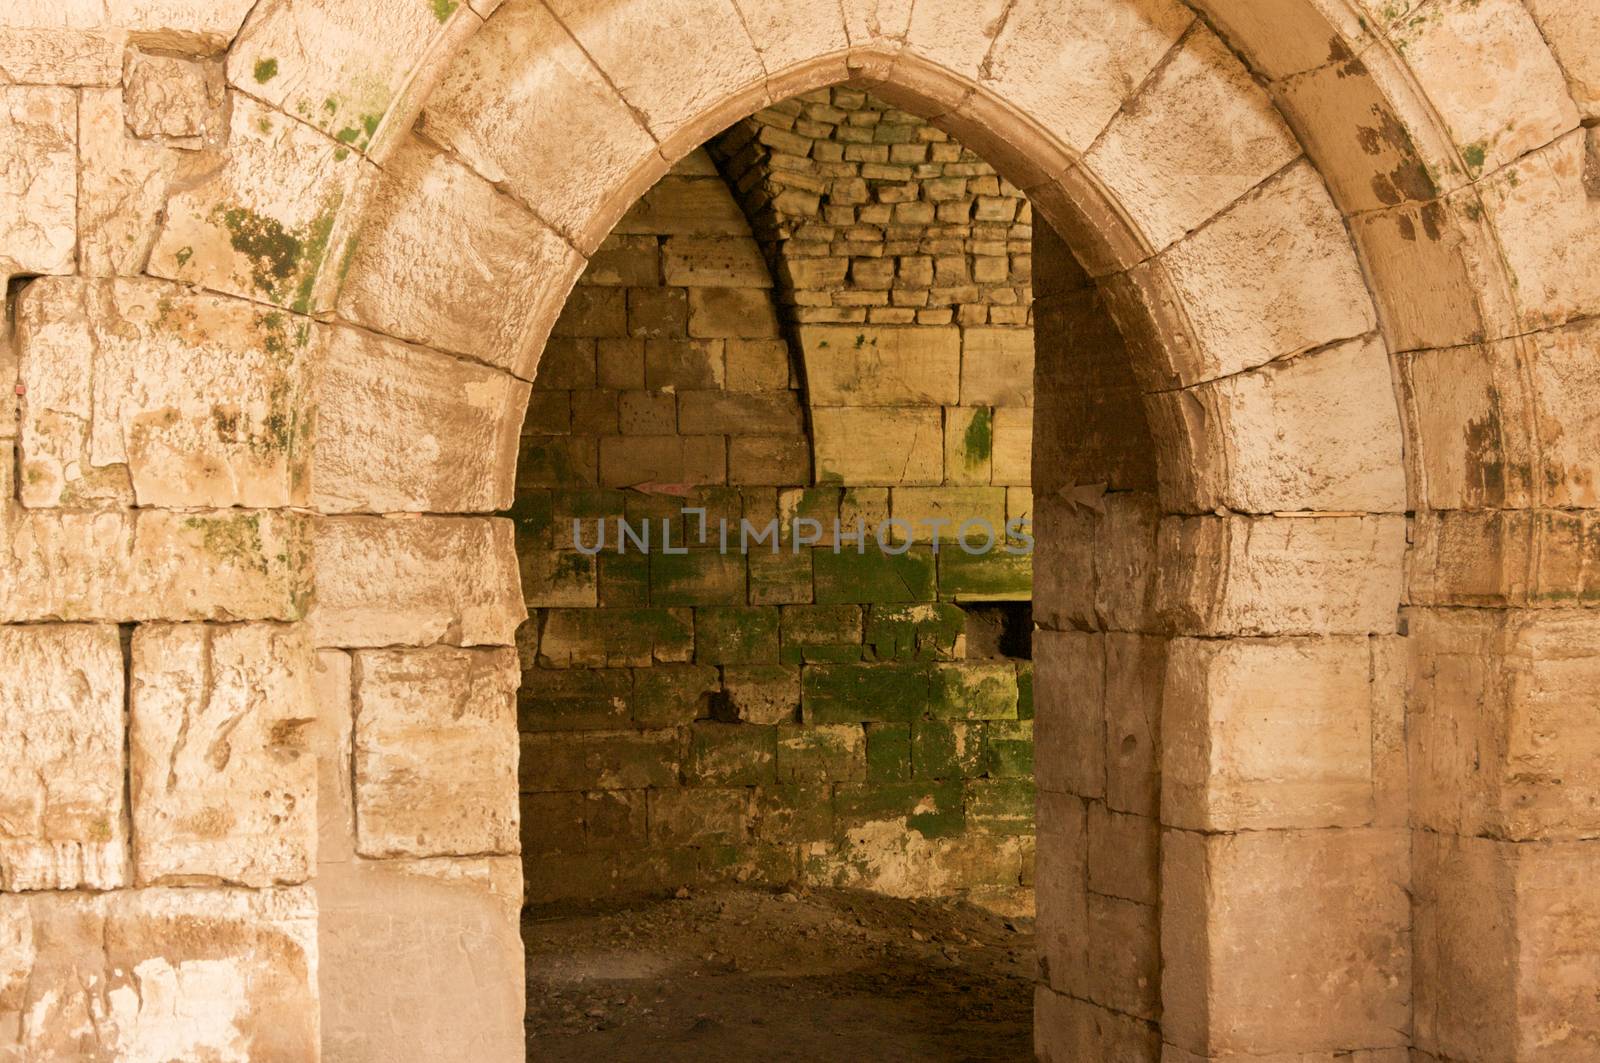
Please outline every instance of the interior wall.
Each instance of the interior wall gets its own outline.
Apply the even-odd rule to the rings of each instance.
[[[515,518],[529,621],[521,631],[522,818],[529,901],[601,896],[721,878],[860,886],[906,895],[962,893],[1011,910],[1031,910],[1033,831],[1031,666],[1027,658],[1029,567],[1020,539],[972,554],[951,544],[957,522],[976,518],[1004,540],[1009,515],[1024,532],[1032,386],[1030,329],[1015,326],[1009,359],[988,338],[964,341],[948,305],[939,324],[846,325],[829,382],[850,408],[821,410],[804,378],[832,353],[825,337],[809,359],[794,344],[793,291],[772,282],[768,260],[791,277],[783,241],[758,238],[707,153],[695,152],[647,192],[595,254],[555,327],[537,375],[523,434]],[[904,443],[916,459],[863,465],[813,476],[810,424],[837,411],[854,417],[846,442],[859,453],[891,452],[905,417],[931,426]],[[872,260],[913,274],[935,241],[962,241],[929,225],[879,223]],[[929,180],[906,170],[856,181],[871,202],[916,202]],[[997,189],[992,172],[972,174],[972,191],[951,201],[970,214],[977,196]],[[1028,290],[1025,280],[1002,296],[1026,323]],[[993,429],[1000,409],[1021,421],[997,447]],[[873,392],[875,367],[899,382],[899,393]],[[936,554],[926,518],[951,519]],[[804,101],[789,101],[767,117],[792,123]],[[985,368],[983,393],[964,383],[963,368]],[[859,519],[868,539],[859,546],[834,535],[850,535]],[[890,532],[885,551],[873,537],[893,516]]]

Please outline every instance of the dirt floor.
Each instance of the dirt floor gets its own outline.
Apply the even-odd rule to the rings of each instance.
[[[528,1058],[535,1063],[827,1063],[864,1060],[873,1063],[955,1063],[1030,1060],[1033,959],[1032,920],[1005,918],[966,903],[899,900],[847,891],[774,892],[732,887],[603,909],[535,908],[525,913],[523,933],[528,949]]]

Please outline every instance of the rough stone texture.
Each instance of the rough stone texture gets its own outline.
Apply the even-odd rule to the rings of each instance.
[[[523,207],[459,163],[411,137],[389,159],[356,242],[349,279],[340,293],[340,313],[355,323],[445,351],[467,355],[531,380],[540,349],[567,291],[566,275],[577,275],[578,253]]]
[[[125,59],[123,99],[128,130],[135,138],[160,140],[185,149],[199,148],[207,141],[221,136],[226,119],[224,101],[225,93],[220,66],[216,64],[132,49]]]
[[[74,156],[77,97],[69,90],[47,87],[0,87],[0,198],[6,205],[0,216],[0,276],[71,273],[74,265],[77,191]]]
[[[0,777],[0,890],[77,889],[113,889],[127,884],[128,834],[124,796],[123,655],[116,630],[109,626],[73,625],[0,626],[0,658],[5,659],[10,677],[0,685],[0,738],[10,753]]]
[[[129,130],[122,95],[115,90],[87,89],[80,92],[78,149],[81,161],[78,185],[79,272],[90,276],[138,274],[144,268],[159,230],[160,217],[169,184],[179,164],[177,152],[134,136]]]
[[[468,860],[387,860],[323,866],[316,881],[322,1058],[372,1063],[409,1057],[482,1060],[488,1063],[520,1063],[524,1058],[524,963],[519,921],[522,897],[522,870],[516,858],[494,857]],[[422,967],[431,972],[427,978],[416,977]]]
[[[317,378],[319,394],[317,445],[312,473],[314,497],[321,512],[370,511],[474,512],[504,509],[511,503],[517,449],[517,425],[529,394],[529,385],[505,373],[350,328],[331,329]],[[372,415],[374,408],[384,412],[375,432]]]
[[[534,212],[584,247],[592,250],[615,217],[599,216],[617,187],[627,187],[644,159],[657,163],[654,140],[544,4],[513,0],[500,6],[486,27],[471,38],[423,112],[423,127],[430,137],[449,147],[484,177],[505,187]],[[549,98],[562,98],[568,105],[559,110],[541,105]]]
[[[302,409],[317,335],[310,323],[240,300],[193,294],[160,282],[43,280],[29,286],[19,304],[18,343],[24,389],[21,439],[21,501],[28,506],[78,506],[267,507],[305,504],[309,419]]]
[[[318,909],[310,888],[255,890],[160,888],[96,893],[0,895],[0,940],[7,944],[0,967],[0,1053],[16,1059],[207,1059],[240,1063],[250,1060],[315,1058],[318,1038]]]
[[[334,237],[339,212],[353,195],[359,174],[359,159],[335,141],[239,92],[230,93],[230,124],[225,144],[211,145],[179,164],[163,225],[145,270],[152,274],[305,312],[323,309],[324,272],[339,256]]]
[[[510,522],[471,518],[420,517],[414,518],[332,517],[318,521],[314,547],[318,593],[308,618],[318,647],[358,647],[444,643],[456,645],[511,645],[516,627],[526,616],[518,588]]]
[[[1410,1009],[1410,906],[1405,886],[1409,833],[1364,829],[1343,831],[1275,831],[1216,836],[1167,831],[1162,841],[1163,917],[1161,950],[1164,964],[1194,971],[1211,970],[1211,978],[1163,979],[1162,1020],[1163,1038],[1201,1057],[1335,1052],[1354,1045],[1370,1048],[1403,1046]],[[1240,954],[1253,957],[1249,965],[1229,961]]]
[[[129,707],[129,762],[135,869],[140,884],[179,884],[204,881],[260,887],[305,881],[311,875],[316,839],[315,772],[307,730],[315,715],[310,676],[311,655],[303,627],[271,625],[148,625],[136,629],[132,643]]]
[[[516,852],[517,838],[515,695],[518,677],[515,654],[511,649],[467,650],[438,647],[418,650],[366,651],[355,654],[354,762],[357,851],[366,857],[416,857]]]

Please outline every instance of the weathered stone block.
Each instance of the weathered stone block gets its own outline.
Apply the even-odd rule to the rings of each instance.
[[[397,337],[485,361],[531,381],[539,352],[580,266],[577,252],[530,214],[482,178],[415,140],[408,140],[386,162],[383,179],[374,192],[339,301],[340,314],[353,321]]]
[[[651,728],[680,726],[710,715],[711,700],[723,687],[716,667],[697,665],[657,665],[652,667],[635,669],[634,676],[633,720],[636,726]]]
[[[941,550],[938,559],[940,597],[960,601],[1027,601],[1033,596],[1033,559],[1031,553],[1011,553],[998,542],[993,550],[975,554],[947,547]]]
[[[317,442],[312,476],[316,505],[322,512],[377,511],[473,512],[507,509],[512,501],[520,415],[528,400],[530,385],[508,374],[353,329],[331,328],[317,383]]]
[[[1042,791],[1073,794],[1084,797],[1103,798],[1106,791],[1106,636],[1092,633],[1037,630],[1034,635],[1034,659],[1038,690],[1035,722],[1037,783]]]
[[[694,788],[650,790],[649,795],[649,814],[652,841],[659,845],[718,846],[736,845],[748,840],[752,824],[750,791],[743,787],[736,789],[716,789]]]
[[[812,556],[817,604],[872,603],[895,603],[931,601],[935,598],[935,561],[930,549],[924,546],[912,546],[903,553],[881,552],[876,544],[869,544],[865,553],[857,553],[853,548],[843,547],[837,552],[830,549],[815,549]]]
[[[133,634],[129,708],[129,762],[135,871],[141,885],[207,879],[258,887],[310,879],[317,836],[316,766],[311,747],[311,727],[318,713],[312,685],[312,652],[303,625],[141,625]]]
[[[869,608],[864,639],[878,660],[901,658],[950,658],[958,655],[959,642],[965,630],[966,613],[957,606],[944,603],[927,603],[912,605],[873,605]]]
[[[994,779],[970,779],[965,784],[965,798],[966,820],[972,829],[990,833],[1033,837],[1036,793],[1034,781],[1028,778],[998,778]]]
[[[1162,820],[1169,825],[1194,830],[1217,831],[1362,826],[1371,823],[1375,812],[1374,721],[1379,699],[1401,699],[1401,689],[1381,689],[1375,684],[1372,651],[1365,637],[1281,640],[1173,640],[1168,647],[1165,690],[1162,699]]]
[[[7,942],[0,980],[0,1050],[19,1059],[309,1059],[318,1056],[318,906],[310,888],[235,890],[187,887],[67,894],[0,895],[0,940]]]
[[[940,405],[956,405],[960,399],[962,335],[959,329],[930,327],[911,329],[817,325],[804,325],[798,330],[810,401],[822,407],[870,407]]]
[[[592,732],[579,735],[558,733],[522,734],[519,767],[520,787],[523,792],[606,789],[634,789],[679,786],[682,755],[677,731],[624,731],[620,732]]]
[[[698,287],[689,289],[689,336],[699,339],[772,339],[780,335],[775,305],[770,293],[761,289],[747,288],[739,289]]]
[[[688,662],[694,653],[693,619],[688,609],[554,609],[546,611],[539,636],[538,655],[540,666],[548,668],[594,667],[647,667],[656,662]]]
[[[835,788],[835,818],[840,828],[846,830],[876,823],[893,823],[898,830],[917,833],[926,839],[945,838],[962,833],[966,825],[962,785],[958,782],[915,781],[899,784],[857,783],[841,784]]]
[[[777,731],[773,726],[701,722],[691,727],[689,760],[686,765],[685,778],[690,785],[721,786],[751,786],[771,783],[775,780]]]
[[[1164,968],[1192,971],[1195,977],[1162,979],[1162,1036],[1199,1056],[1256,1055],[1335,1052],[1356,1045],[1375,1047],[1404,1046],[1410,1005],[1409,831],[1359,829],[1355,830],[1271,831],[1216,836],[1166,830],[1162,839],[1162,899],[1161,950]]]
[[[78,143],[80,162],[77,220],[80,253],[79,272],[90,276],[129,275],[141,272],[157,236],[168,185],[179,164],[175,153],[160,145],[134,138],[127,129],[121,92],[105,89],[85,89],[80,93]]]
[[[695,612],[695,656],[697,661],[710,664],[744,665],[778,663],[778,643],[779,611],[771,607],[735,607],[731,608],[702,608]]]
[[[25,397],[21,437],[22,501],[29,506],[121,504],[133,499],[141,506],[202,507],[303,505],[306,501],[310,422],[305,413],[310,365],[318,339],[313,325],[241,300],[194,294],[158,281],[46,281],[28,286],[19,309],[19,348]]]
[[[0,219],[0,278],[24,274],[63,274],[73,271],[76,237],[77,186],[75,149],[78,102],[71,89],[39,86],[4,86],[0,88],[0,175],[0,201],[7,205]]]
[[[356,656],[357,685],[353,752],[358,852],[367,857],[413,857],[517,852],[518,842],[516,693],[519,677],[515,654],[511,649],[471,650],[436,647],[423,649],[360,652]]]
[[[198,148],[208,139],[220,136],[226,123],[225,88],[220,65],[212,62],[151,53],[135,47],[127,52],[124,68],[124,102],[128,129],[135,137],[160,138],[178,147]]]
[[[626,725],[630,718],[634,684],[632,671],[625,668],[554,669],[533,667],[525,669],[518,693],[518,726],[521,731],[612,729]]]
[[[920,664],[829,664],[806,667],[802,675],[802,704],[806,720],[822,724],[874,722],[908,722],[919,717],[928,708],[930,675],[928,667]]]
[[[518,583],[512,522],[503,519],[427,517],[400,520],[374,517],[330,517],[318,521],[315,545],[317,598],[308,618],[318,645],[354,647],[446,643],[461,645],[510,645],[526,611]]]
[[[146,268],[150,274],[283,306],[304,313],[323,309],[335,279],[326,268],[340,253],[335,232],[341,209],[355,209],[353,201],[361,171],[360,157],[306,125],[235,91],[230,94],[230,123],[226,138],[182,161],[166,206],[165,221]]]
[[[939,409],[924,408],[820,407],[811,410],[815,468],[818,481],[855,485],[941,484],[942,480],[942,425]],[[870,438],[872,446],[862,445]]]
[[[865,730],[858,724],[808,724],[804,725],[780,723],[777,728],[776,768],[778,780],[784,783],[803,783],[866,780],[867,774]]]
[[[1015,719],[1017,712],[1017,688],[1015,667],[1009,663],[956,662],[932,665],[929,709],[935,717],[951,719]]]
[[[1032,406],[1034,390],[1034,334],[1032,329],[986,327],[962,329],[961,380],[961,403],[966,406]]]
[[[0,659],[6,660],[9,676],[0,686],[0,742],[10,751],[8,768],[0,774],[0,890],[13,892],[47,889],[112,889],[128,884],[128,832],[124,794],[124,664],[117,631],[111,626],[72,625],[0,626]]]

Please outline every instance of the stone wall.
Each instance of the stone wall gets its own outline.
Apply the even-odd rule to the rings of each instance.
[[[1001,655],[994,617],[968,614],[961,603],[1027,600],[1032,592],[1025,553],[968,554],[951,542],[961,519],[978,518],[1004,536],[1009,504],[1025,517],[1031,356],[989,367],[1023,426],[995,460],[991,406],[957,407],[963,365],[993,360],[989,349],[975,344],[964,359],[956,326],[857,326],[799,358],[759,240],[707,154],[697,151],[648,191],[596,253],[557,323],[541,364],[524,427],[516,512],[529,622],[522,630],[523,838],[530,901],[603,895],[725,877],[862,886],[908,895],[967,892],[1004,906],[1029,905],[1033,826],[1031,672],[1024,645],[1020,660]],[[899,383],[898,406],[855,406],[862,421],[844,437],[859,456],[847,467],[822,450],[814,478],[808,424],[841,411],[818,404],[839,395],[871,398],[869,378],[888,371]],[[886,553],[872,536],[892,516],[921,534],[894,536]],[[931,429],[897,443],[892,427],[903,417],[925,418]],[[937,555],[923,519],[950,519]],[[835,540],[860,520],[868,540],[860,546]],[[650,543],[620,539],[619,520]],[[861,352],[884,352],[870,373]]]

